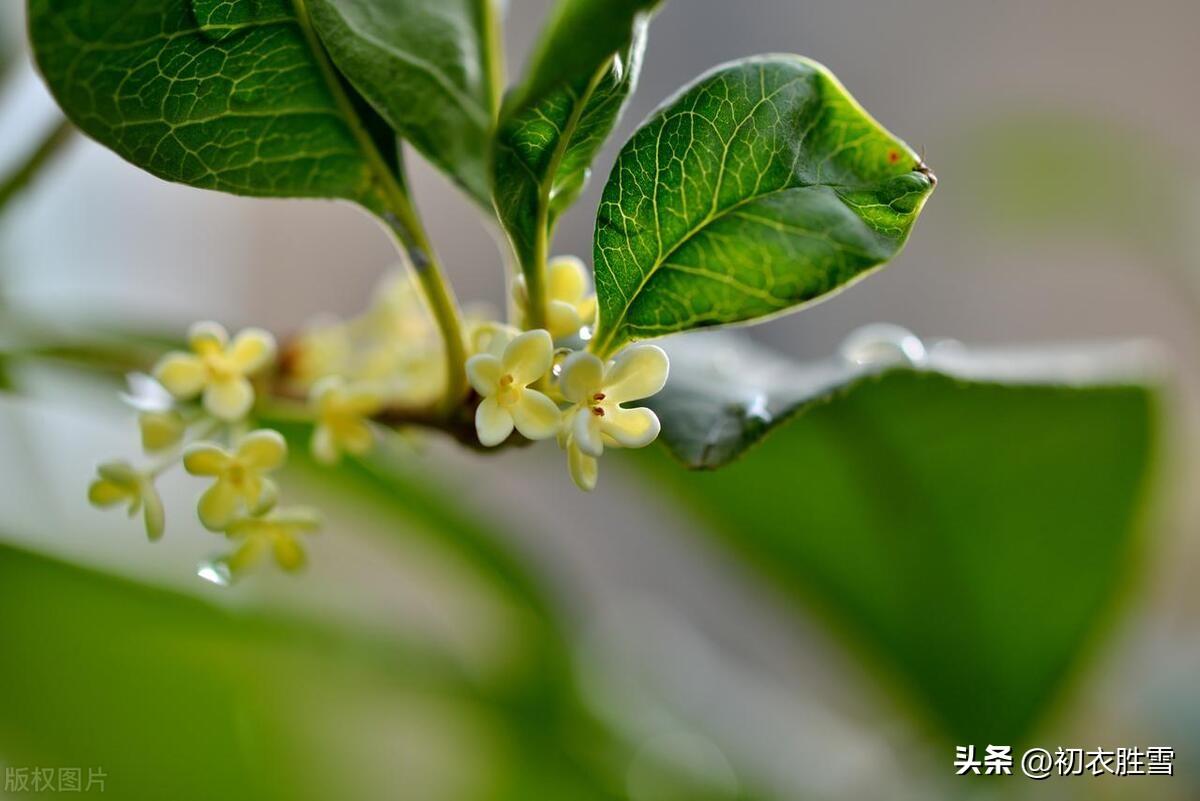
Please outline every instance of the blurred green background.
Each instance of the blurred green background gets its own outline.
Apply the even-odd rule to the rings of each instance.
[[[724,472],[685,474],[659,451],[606,461],[600,490],[584,497],[568,484],[563,456],[550,445],[481,458],[440,440],[393,442],[369,463],[336,474],[297,462],[285,486],[329,512],[303,577],[266,574],[225,590],[197,580],[195,568],[221,545],[183,514],[197,487],[174,475],[162,487],[172,516],[166,540],[150,547],[134,524],[87,507],[83,492],[98,457],[133,453],[134,423],[114,397],[112,376],[23,362],[7,365],[23,394],[0,398],[0,768],[102,769],[104,797],[127,799],[689,799],[1192,799],[1200,796],[1200,711],[1195,474],[1200,258],[1191,230],[1200,208],[1200,182],[1190,155],[1199,8],[1182,0],[993,1],[671,0],[653,26],[642,86],[615,142],[677,86],[719,61],[756,52],[795,51],[827,63],[871,112],[926,155],[942,182],[905,253],[890,268],[829,303],[755,330],[756,337],[799,359],[825,358],[857,325],[886,318],[925,336],[991,343],[1152,337],[1172,356],[1165,388],[1013,389],[893,373],[800,416]],[[80,139],[0,218],[0,338],[31,316],[64,338],[110,323],[173,333],[195,317],[268,325],[285,335],[319,312],[353,313],[392,260],[386,236],[346,205],[235,199],[163,184]],[[956,744],[1100,748],[1175,747],[1176,777],[1031,781],[1018,777],[954,777]],[[461,296],[501,305],[503,280],[496,241],[441,178],[418,166],[415,191]],[[4,7],[13,65],[0,96],[0,166],[7,172],[54,121],[53,108],[19,48],[20,4]],[[596,179],[560,234],[560,248],[586,256],[601,180]],[[513,0],[509,12],[514,71],[548,3]],[[0,797],[54,796],[6,784]]]

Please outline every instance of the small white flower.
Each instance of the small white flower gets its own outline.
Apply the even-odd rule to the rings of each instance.
[[[311,450],[317,460],[326,464],[336,464],[344,452],[359,457],[369,452],[375,441],[367,419],[379,411],[384,401],[380,394],[367,384],[347,385],[343,378],[332,376],[321,380],[315,385],[311,394],[311,402],[317,411],[317,422],[311,443]]]
[[[90,485],[88,493],[89,502],[98,507],[107,507],[122,503],[126,504],[128,513],[132,518],[139,510],[143,512],[144,525],[150,540],[157,540],[162,536],[165,526],[163,505],[150,475],[135,470],[127,461],[112,461],[100,465],[97,470],[98,478]]]
[[[266,429],[251,432],[241,439],[235,451],[231,453],[212,443],[197,443],[186,448],[183,460],[185,469],[192,475],[215,477],[214,483],[201,497],[198,504],[198,514],[205,527],[214,531],[224,530],[234,518],[240,508],[252,514],[261,513],[273,505],[278,494],[275,484],[263,475],[283,466],[287,456],[287,443],[278,432]]]
[[[573,405],[566,416],[559,442],[567,449],[569,467],[573,480],[582,490],[589,491],[596,485],[598,469],[597,459],[606,447],[641,448],[653,442],[660,430],[659,420],[652,410],[645,408],[626,409],[621,404],[653,396],[665,385],[669,371],[669,361],[664,351],[653,345],[638,345],[625,349],[606,365],[592,353],[575,352],[564,363],[559,385],[564,398]]]
[[[587,268],[581,260],[573,256],[561,256],[550,261],[546,273],[546,308],[545,312],[547,328],[554,339],[560,339],[578,335],[581,329],[594,321],[596,310],[596,297],[588,292]],[[528,293],[523,276],[519,276],[514,287],[515,300],[521,312],[528,313]]]
[[[275,354],[275,341],[268,332],[254,328],[243,330],[230,342],[226,330],[217,323],[203,322],[194,325],[189,333],[189,343],[193,353],[174,352],[167,354],[154,369],[155,378],[178,400],[189,400],[203,393],[203,405],[208,412],[219,419],[229,421],[240,419],[248,412],[254,402],[254,390],[247,377],[259,371],[273,359]]]
[[[549,373],[553,355],[553,341],[546,330],[535,330],[520,334],[508,343],[499,357],[490,353],[477,354],[467,361],[466,371],[472,387],[483,397],[475,416],[476,430],[481,443],[489,447],[500,444],[509,436],[514,428],[528,439],[539,440],[555,436],[561,423],[561,415],[557,406],[543,393],[529,387]]]

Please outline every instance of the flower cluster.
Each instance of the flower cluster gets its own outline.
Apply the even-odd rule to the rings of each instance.
[[[100,508],[123,504],[131,516],[141,511],[149,539],[158,540],[165,530],[165,512],[154,482],[166,471],[181,464],[187,473],[212,481],[199,498],[196,511],[203,526],[236,544],[232,551],[216,560],[220,574],[231,579],[246,571],[269,549],[281,567],[294,571],[305,561],[297,535],[317,527],[313,512],[302,508],[284,509],[277,506],[278,487],[267,475],[281,468],[287,460],[287,444],[280,432],[268,429],[249,430],[249,418],[257,396],[252,380],[275,360],[275,339],[265,331],[247,328],[231,340],[223,326],[206,321],[193,326],[188,336],[189,351],[169,352],[154,368],[153,377],[139,374],[130,377],[130,392],[125,399],[137,410],[142,449],[156,461],[140,469],[121,459],[101,464],[88,493],[89,501]]]

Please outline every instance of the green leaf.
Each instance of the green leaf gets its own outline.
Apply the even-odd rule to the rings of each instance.
[[[484,206],[491,207],[489,142],[497,109],[498,81],[492,55],[495,0],[308,0],[314,24],[337,67],[394,129]]]
[[[605,189],[598,214],[594,251],[600,317],[593,349],[610,354],[629,341],[701,327],[734,323],[781,313],[846,285],[897,254],[934,185],[933,177],[910,148],[878,125],[823,66],[797,56],[771,55],[734,62],[704,75],[649,119],[622,150]]]
[[[501,221],[509,235],[521,265],[527,270],[541,269],[545,256],[537,250],[561,213],[579,196],[588,181],[591,163],[614,128],[639,78],[650,14],[631,8],[624,22],[623,36],[616,36],[616,15],[604,17],[610,38],[624,42],[620,50],[592,51],[597,58],[592,64],[577,64],[576,71],[563,70],[553,62],[536,61],[522,86],[515,91],[506,106],[496,137],[495,167],[495,205]],[[557,43],[570,34],[575,16],[597,6],[597,2],[565,2],[559,5],[558,13],[543,37],[542,52],[553,52]],[[594,46],[598,40],[589,36],[586,40]]]
[[[382,187],[395,180],[388,166],[395,156],[380,150],[377,122],[364,118],[325,58],[307,20],[289,0],[190,0],[29,0],[29,26],[35,57],[48,85],[67,115],[81,130],[131,162],[166,180],[250,196],[343,198],[379,209]]]
[[[766,396],[750,404],[730,395],[730,411],[693,402],[680,429],[675,398],[659,405],[665,434],[676,439],[707,416],[713,441],[727,456],[755,439],[740,422],[752,407],[777,412],[772,433],[749,454],[718,472],[684,472],[660,460],[654,476],[675,486],[699,523],[801,605],[798,611],[818,610],[881,676],[955,744],[1024,742],[1061,695],[1120,598],[1136,560],[1138,532],[1157,440],[1155,392],[1126,370],[1135,349],[1097,349],[1045,357],[960,353],[933,370],[894,369],[845,381],[832,370],[790,368],[776,357],[763,361],[758,350],[729,352]],[[673,384],[687,368],[681,358],[673,366]]]

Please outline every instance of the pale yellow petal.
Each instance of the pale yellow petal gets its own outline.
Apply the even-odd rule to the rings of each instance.
[[[600,457],[603,452],[603,444],[599,417],[586,408],[582,408],[575,416],[572,432],[572,437],[575,445],[585,453],[593,457]]]
[[[188,337],[189,346],[197,353],[204,355],[214,354],[223,350],[228,340],[228,334],[225,328],[218,323],[210,321],[202,321],[193,324],[189,330]]]
[[[211,382],[204,391],[203,402],[204,407],[212,416],[225,421],[234,421],[242,418],[248,413],[254,402],[254,394],[253,387],[247,379],[240,377]]]
[[[201,497],[197,506],[198,515],[203,525],[211,531],[222,531],[232,522],[237,511],[238,497],[236,490],[231,483],[219,478]]]
[[[254,498],[247,507],[251,514],[260,515],[269,511],[277,504],[279,493],[278,487],[274,481],[266,478],[259,478],[256,483]]]
[[[246,466],[259,471],[269,472],[279,468],[287,461],[287,443],[281,433],[271,429],[258,429],[247,434],[238,442],[237,457]]]
[[[334,429],[342,451],[359,457],[366,454],[374,447],[374,437],[371,427],[364,421],[360,419],[352,419],[343,422]]]
[[[184,451],[183,460],[184,467],[189,474],[200,476],[216,476],[221,474],[230,466],[231,456],[216,444],[205,442],[199,442],[188,446]]]
[[[543,393],[530,389],[524,389],[510,409],[515,429],[528,439],[537,440],[550,438],[557,434],[561,423],[561,414],[557,406]]]
[[[571,445],[568,449],[568,466],[571,477],[578,488],[586,492],[590,492],[595,488],[598,478],[598,460],[582,452],[578,447]]]
[[[273,537],[273,550],[275,559],[279,566],[285,570],[291,572],[297,571],[303,567],[306,561],[304,550],[295,538],[282,533]]]
[[[276,344],[273,335],[263,329],[249,328],[239,332],[228,348],[227,356],[232,363],[245,374],[250,375],[260,370],[275,358]]]
[[[516,384],[520,386],[525,386],[541,378],[550,370],[554,347],[550,334],[543,329],[524,332],[511,341],[505,349],[501,362],[503,373],[512,375]]]
[[[97,472],[101,478],[124,487],[131,492],[136,493],[139,485],[140,477],[139,473],[126,461],[111,461],[98,465]]]
[[[88,492],[88,500],[93,506],[106,507],[128,501],[133,493],[127,486],[103,479],[97,479],[90,484]]]
[[[178,411],[146,411],[139,414],[138,421],[142,445],[147,452],[154,452],[164,450],[173,446],[179,442],[187,427]]]
[[[583,296],[587,289],[587,269],[581,260],[573,256],[561,256],[552,260],[547,269],[547,297],[551,300],[565,301],[572,306],[576,305]]]
[[[603,379],[604,366],[600,359],[593,354],[583,351],[579,351],[570,355],[563,364],[559,385],[564,398],[572,403],[585,403],[594,397],[600,390]]]
[[[546,319],[547,327],[552,337],[559,339],[577,335],[582,326],[582,322],[575,306],[564,301],[558,300],[552,300],[547,303],[546,310]]]
[[[624,448],[641,448],[653,442],[658,436],[660,429],[659,419],[653,411],[646,408],[624,409],[614,405],[605,409],[606,413],[600,423],[601,432]]]
[[[618,403],[642,399],[652,396],[661,390],[667,381],[669,369],[669,361],[665,351],[654,345],[635,345],[627,348],[618,354],[610,365],[604,380],[604,391],[611,402]]]
[[[509,437],[514,427],[513,417],[508,410],[499,405],[494,397],[488,397],[481,402],[476,412],[475,419],[477,433],[480,443],[488,448],[499,444]]]
[[[248,539],[232,554],[223,560],[233,576],[239,576],[252,567],[259,559],[268,546],[268,541],[263,537],[253,537]]]
[[[580,301],[577,307],[577,312],[583,325],[592,325],[595,321],[597,305],[597,300],[595,295],[589,295]]]
[[[153,373],[158,382],[176,399],[187,400],[195,396],[203,389],[207,379],[207,370],[202,360],[195,356],[179,352],[172,352],[163,357],[154,368]]]
[[[148,538],[152,541],[156,541],[162,537],[165,529],[165,513],[161,499],[157,490],[147,481],[142,488],[143,512],[143,518]]]
[[[319,424],[315,429],[310,444],[311,453],[318,462],[328,465],[335,465],[340,459],[340,450],[332,429],[328,424]]]
[[[491,354],[478,354],[467,360],[466,365],[467,376],[474,390],[485,398],[497,394],[499,380],[502,374],[501,360]]]

